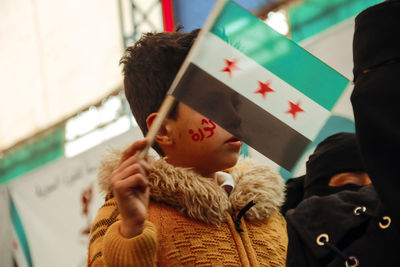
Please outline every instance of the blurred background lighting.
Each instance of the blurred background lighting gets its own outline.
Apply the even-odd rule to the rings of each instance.
[[[265,19],[265,23],[275,30],[283,35],[288,35],[289,31],[289,27],[287,19],[284,11],[280,10],[282,11],[270,12],[269,12],[266,21]]]

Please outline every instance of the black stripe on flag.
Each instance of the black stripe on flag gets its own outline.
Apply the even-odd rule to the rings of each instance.
[[[282,167],[290,171],[303,153],[310,142],[310,140],[263,109],[237,92],[215,78],[191,62],[172,95],[176,98],[213,121],[226,130],[258,151]]]

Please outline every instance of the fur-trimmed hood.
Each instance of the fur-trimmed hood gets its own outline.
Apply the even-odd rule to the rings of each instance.
[[[163,203],[173,208],[188,217],[209,224],[218,224],[225,221],[227,212],[231,214],[241,209],[252,200],[256,203],[245,215],[246,219],[251,220],[255,219],[260,220],[268,219],[274,212],[278,212],[284,201],[285,196],[283,179],[269,168],[265,166],[256,165],[251,161],[247,159],[241,160],[236,166],[229,170],[236,184],[229,197],[226,193],[215,181],[201,176],[188,168],[175,167],[169,164],[163,159],[150,160],[152,168],[149,175],[150,193],[152,201]],[[119,163],[122,152],[114,150],[107,154],[100,163],[98,175],[98,181],[101,192],[108,193],[111,189],[109,181],[109,176]]]

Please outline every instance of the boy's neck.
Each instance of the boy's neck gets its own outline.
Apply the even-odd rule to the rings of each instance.
[[[200,175],[204,177],[209,178],[217,182],[217,177],[216,172],[211,172],[200,169],[195,167],[189,166],[188,166],[181,164],[180,163],[170,159],[171,158],[167,157],[166,160],[170,165],[177,167],[192,168],[192,170],[199,174]]]
[[[194,171],[204,177],[209,178],[213,180],[217,181],[217,177],[216,172],[208,173],[203,173],[195,168],[193,168]]]

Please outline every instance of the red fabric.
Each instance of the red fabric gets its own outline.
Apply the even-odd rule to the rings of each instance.
[[[164,29],[164,31],[169,32],[173,32],[175,27],[174,24],[174,20],[173,7],[172,0],[161,0],[163,17]]]

